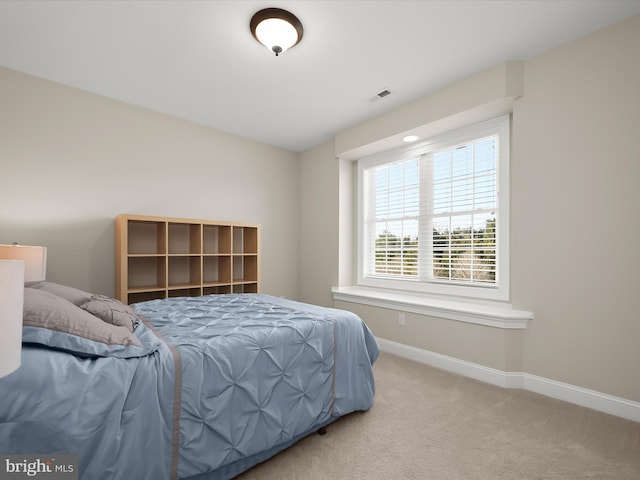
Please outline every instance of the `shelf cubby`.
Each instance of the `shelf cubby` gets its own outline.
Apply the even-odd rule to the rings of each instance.
[[[198,287],[193,287],[191,288],[172,288],[167,290],[168,297],[173,297],[202,296],[202,288]]]
[[[221,255],[217,256],[203,256],[203,284],[222,283],[222,284],[231,282],[231,255],[224,256]]]
[[[128,272],[127,283],[130,289],[137,289],[141,288],[152,289],[164,288],[166,284],[166,257],[153,255],[141,255],[139,256],[129,256],[128,261]]]
[[[129,303],[135,303],[160,299],[166,298],[165,290],[160,291],[154,291],[134,292],[130,292],[128,295]]]
[[[233,287],[233,293],[258,293],[257,287],[257,283],[240,283],[238,284],[234,284]]]
[[[202,284],[202,257],[190,255],[191,256],[168,256],[168,286],[181,285],[191,285],[198,286]]]
[[[182,223],[168,222],[168,254],[200,254],[202,251],[202,225],[198,224],[188,224]]]
[[[132,221],[128,224],[129,236],[130,239],[127,246],[127,254],[166,254],[166,223],[153,221],[148,222],[140,221]]]
[[[246,281],[257,282],[258,267],[257,255],[233,255],[233,282],[242,281]]]
[[[231,254],[231,235],[232,227],[223,225],[203,225],[203,254]]]
[[[245,227],[238,226],[233,228],[233,254],[257,254],[258,248],[258,233],[257,228]]]
[[[232,290],[231,285],[220,285],[218,286],[209,286],[203,287],[203,295],[222,294],[227,294],[232,293]]]

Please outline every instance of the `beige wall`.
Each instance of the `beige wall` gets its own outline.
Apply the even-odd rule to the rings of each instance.
[[[305,279],[300,286],[300,300],[309,303],[328,306],[332,305],[331,287],[337,284],[337,271],[335,267],[338,254],[338,160],[333,157],[333,143],[326,143],[300,154],[300,177],[299,181],[300,199],[300,277]]]
[[[640,15],[534,59],[526,63],[525,95],[517,101],[514,113],[514,147],[512,161],[512,294],[515,303],[533,310],[536,317],[526,333],[524,359],[527,372],[639,401],[638,366],[640,362],[640,312],[637,301],[640,269],[640,255],[637,245],[640,234],[640,143],[640,128]]]
[[[262,291],[295,299],[298,295],[298,167],[297,154],[71,88],[0,68],[0,243],[40,244],[48,246],[48,279],[112,296],[115,288],[114,245],[114,217],[120,213],[145,214],[257,223],[262,225]]]
[[[640,312],[637,299],[640,254],[636,246],[640,233],[640,143],[637,138],[640,132],[640,15],[627,20],[524,62],[524,95],[514,101],[511,168],[511,298],[514,308],[533,311],[535,316],[525,331],[514,332],[408,313],[406,327],[398,326],[396,311],[336,301],[335,306],[359,312],[379,337],[502,370],[524,372],[639,402],[640,388],[637,371],[640,360]],[[337,136],[336,148],[366,149],[364,142],[377,142],[366,132],[375,132],[379,138],[397,133],[397,124],[409,129],[405,115],[415,115],[415,104],[380,118],[365,123]],[[315,189],[321,196],[315,202],[333,201],[335,187],[327,174],[324,187]],[[324,256],[314,261],[329,278],[335,278],[339,269],[337,256],[329,273]],[[320,284],[312,263],[301,272],[302,289],[310,278]],[[328,152],[325,167],[340,171]],[[302,163],[302,176],[310,165]],[[442,91],[433,95],[440,103]],[[475,88],[471,78],[468,88]]]

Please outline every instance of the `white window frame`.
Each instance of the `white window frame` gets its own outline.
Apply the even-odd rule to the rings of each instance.
[[[358,160],[357,209],[357,282],[359,286],[376,288],[385,290],[415,293],[444,298],[453,297],[504,302],[509,300],[509,231],[510,205],[509,182],[510,116],[506,115],[500,117],[442,134],[420,143],[388,151]],[[431,151],[474,140],[481,137],[498,134],[497,200],[496,229],[496,285],[458,284],[439,280],[431,281],[370,277],[365,274],[365,258],[366,254],[364,224],[364,169],[370,167],[425,154]]]

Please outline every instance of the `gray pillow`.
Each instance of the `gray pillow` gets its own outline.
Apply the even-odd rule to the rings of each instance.
[[[104,321],[112,325],[125,327],[129,332],[133,332],[139,322],[139,320],[133,309],[117,300],[103,295],[93,295],[89,301],[79,307]]]
[[[29,282],[25,283],[25,287],[46,291],[64,299],[78,306],[82,305],[90,300],[93,294],[88,292],[71,287],[47,281],[37,281],[35,282]]]
[[[109,345],[134,346],[142,346],[139,340],[125,327],[111,325],[64,299],[52,293],[34,288],[24,288],[24,304],[23,327],[36,327],[36,328],[49,331],[49,334],[41,332],[36,337],[41,339],[37,343],[47,342],[48,346],[66,349],[65,345],[83,343],[68,337],[80,337],[89,341]],[[27,335],[25,340],[25,333],[23,328],[23,342],[33,337]],[[67,335],[54,335],[50,332],[60,332]]]

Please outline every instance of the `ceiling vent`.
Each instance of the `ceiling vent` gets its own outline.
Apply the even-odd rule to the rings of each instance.
[[[388,89],[384,89],[379,92],[371,97],[367,98],[368,102],[373,103],[391,94],[391,93]]]

